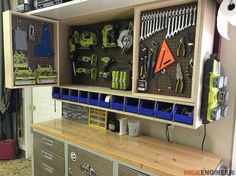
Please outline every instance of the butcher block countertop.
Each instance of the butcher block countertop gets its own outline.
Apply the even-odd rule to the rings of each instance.
[[[116,133],[108,131],[92,128],[86,125],[64,119],[56,119],[49,121],[39,123],[32,125],[33,130],[44,133],[70,143],[76,144],[89,149],[113,158],[133,165],[155,174],[176,176],[181,175],[188,175],[185,171],[193,170],[195,171],[204,169],[209,170],[213,170],[217,168],[221,161],[221,158],[217,155],[181,145],[167,142],[166,141],[146,136],[134,137],[129,137],[128,135],[120,136]]]

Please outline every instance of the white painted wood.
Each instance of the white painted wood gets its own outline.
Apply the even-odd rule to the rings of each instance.
[[[32,14],[35,15],[59,20],[64,19],[71,18],[73,17],[86,15],[92,13],[96,13],[104,11],[122,8],[128,8],[126,7],[132,8],[136,5],[157,1],[162,1],[160,0],[73,0],[73,1],[62,4],[57,5],[46,8],[41,9],[29,12],[28,14]]]
[[[32,103],[32,89],[30,88],[25,88],[23,91],[23,106],[24,124],[24,132],[25,146],[25,158],[27,159],[31,159],[32,157],[32,145],[33,147],[32,140],[32,132],[31,128],[32,122],[32,111],[30,107],[31,107]]]
[[[44,121],[51,120],[55,118],[58,118],[62,116],[61,107],[61,102],[56,101],[52,99],[52,94],[51,96],[52,90],[52,88],[50,87],[43,87],[39,88],[33,88],[32,91],[32,100],[33,98],[32,105],[34,110],[33,111],[33,123],[36,123]]]

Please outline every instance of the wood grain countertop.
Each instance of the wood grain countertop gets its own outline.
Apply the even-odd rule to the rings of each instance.
[[[211,170],[216,169],[222,159],[215,154],[204,152],[200,150],[168,142],[158,139],[146,136],[135,137],[131,137],[127,135],[123,136],[120,136],[116,133],[108,131],[92,128],[86,125],[64,119],[56,119],[50,121],[38,123],[31,126],[33,129],[55,137],[71,143],[76,144],[89,149],[119,160],[139,167],[147,171],[161,175],[168,175],[175,176],[184,175],[184,171],[189,170],[203,170],[201,169]]]

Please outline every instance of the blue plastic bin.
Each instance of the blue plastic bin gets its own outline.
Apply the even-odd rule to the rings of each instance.
[[[174,115],[174,121],[177,122],[178,122],[191,125],[193,124],[193,118],[194,114],[193,110],[194,112],[194,107],[190,106],[182,105],[177,105],[175,106]],[[188,115],[182,115],[182,112],[183,108],[187,108],[188,112],[190,112],[190,114]]]
[[[138,113],[138,111],[139,99],[133,98],[126,98],[125,105],[125,111],[128,112],[134,113]]]
[[[79,102],[82,103],[88,104],[88,92],[86,91],[80,91],[79,94]]]
[[[62,87],[60,95],[60,99],[67,100],[69,100],[70,96],[69,95],[69,89],[63,88]]]
[[[77,102],[78,102],[79,99],[78,90],[70,90],[70,101]]]
[[[124,107],[124,97],[120,96],[113,96],[112,101],[112,109],[120,110],[123,111]]]
[[[155,106],[155,101],[145,100],[141,100],[140,102],[140,106],[139,113],[143,115],[152,116],[153,118],[154,114]]]
[[[173,104],[169,103],[159,102],[156,105],[156,110],[155,117],[157,118],[169,120],[172,120],[173,116]],[[167,109],[168,107],[168,111],[164,111]]]
[[[60,99],[60,88],[56,87],[53,87],[52,90],[52,97],[56,99]]]
[[[90,92],[89,95],[89,104],[92,105],[98,106],[99,100],[99,94],[97,93]]]
[[[107,97],[107,94],[100,94],[99,105],[99,106],[107,108],[110,108],[110,103],[111,99],[109,102],[105,102],[105,98]]]

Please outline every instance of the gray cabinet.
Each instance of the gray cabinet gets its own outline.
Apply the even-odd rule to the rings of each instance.
[[[35,169],[34,172],[34,176],[46,176],[43,174],[39,171]]]
[[[48,137],[37,133],[34,133],[33,156],[34,154],[34,175],[37,176],[43,176],[41,175],[50,176],[64,176],[65,174],[65,169],[64,148],[64,143]]]
[[[48,137],[44,135],[38,133],[34,133],[34,138],[33,142],[35,146],[36,145],[40,146],[45,149],[54,153],[60,156],[63,156],[64,158],[64,143],[55,139]]]
[[[113,174],[120,176],[151,176],[125,166],[114,160],[105,158],[105,156],[98,155],[90,152],[69,144],[67,142],[63,142],[47,136],[34,132],[33,139],[33,156],[34,176],[113,176]],[[113,170],[113,164],[115,169],[118,163],[118,170],[116,169]],[[66,147],[64,150],[64,145]]]
[[[150,176],[145,174],[144,174],[140,172],[127,167],[122,165],[119,165],[118,172],[118,176]]]
[[[113,176],[113,162],[100,156],[96,155],[86,151],[70,145],[68,147],[68,175],[73,176]]]

